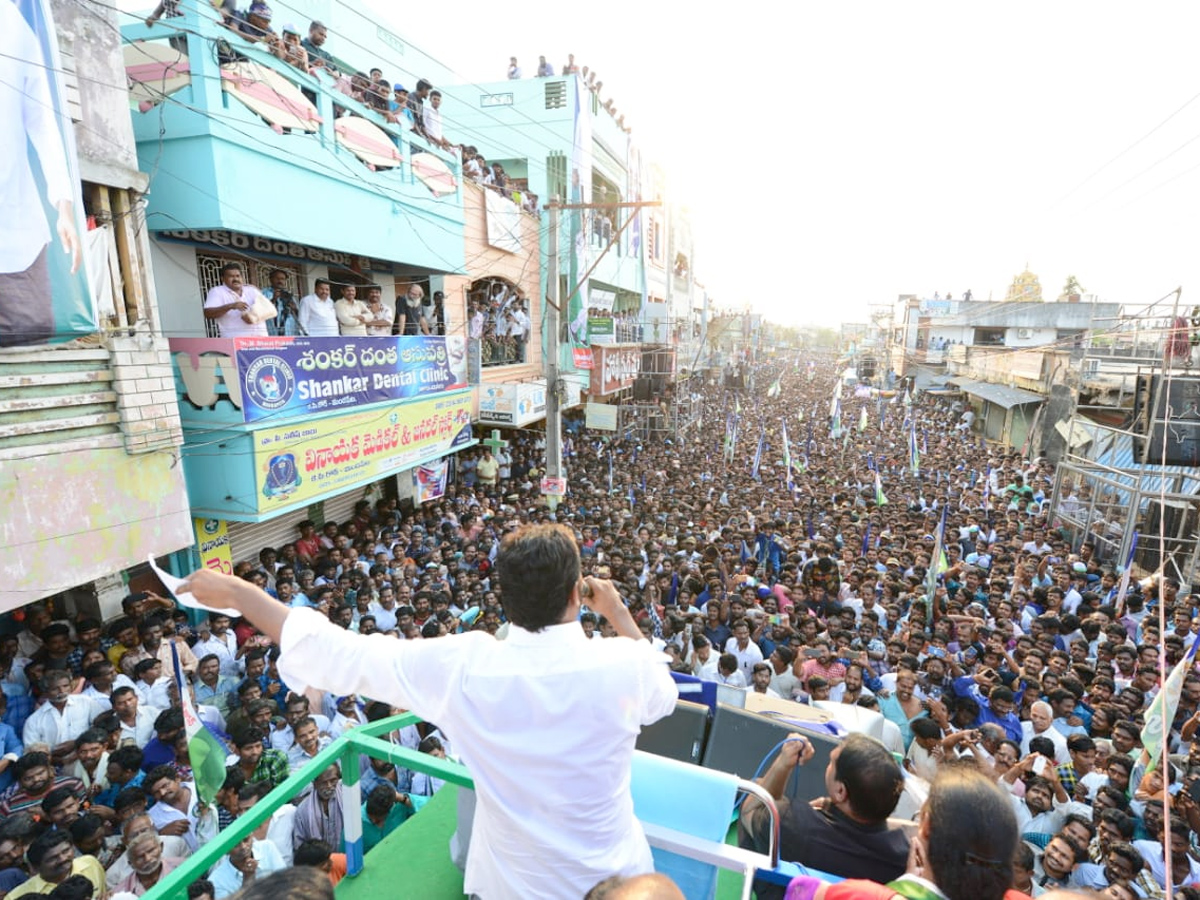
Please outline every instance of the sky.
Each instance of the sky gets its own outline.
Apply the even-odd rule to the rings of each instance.
[[[697,238],[693,269],[720,306],[752,309],[779,323],[824,326],[866,320],[868,304],[892,304],[899,294],[972,293],[975,300],[1002,299],[1010,280],[1027,266],[1040,277],[1046,299],[1054,299],[1071,274],[1098,300],[1142,306],[1182,285],[1184,303],[1200,303],[1200,257],[1195,251],[1200,193],[1200,78],[1193,63],[1200,4],[1173,2],[1138,4],[1065,0],[996,4],[915,2],[693,4],[616,0],[598,5],[461,2],[427,10],[383,0],[360,0],[399,35],[449,67],[458,81],[480,83],[504,79],[509,55],[517,55],[528,78],[543,53],[558,71],[568,52],[597,71],[644,152],[665,166],[673,201],[688,206]]]

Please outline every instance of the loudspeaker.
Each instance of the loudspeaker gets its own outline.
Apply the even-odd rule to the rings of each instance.
[[[709,725],[709,709],[706,705],[682,700],[678,700],[674,712],[651,725],[643,727],[636,741],[636,749],[683,762],[699,764],[703,754]]]
[[[1147,439],[1135,439],[1135,456],[1147,465],[1200,465],[1200,377],[1173,377],[1168,381],[1159,375],[1138,377],[1134,393],[1133,431]]]
[[[802,732],[814,746],[815,755],[806,765],[798,768],[789,780],[785,795],[806,801],[826,794],[824,776],[831,752],[841,742],[840,738],[804,728],[804,724],[777,719],[718,703],[712,722],[702,764],[706,768],[732,773],[746,779],[752,779],[764,758],[775,745],[794,732]]]
[[[1135,555],[1135,562],[1146,571],[1157,571],[1162,561],[1161,549],[1165,549],[1168,559],[1173,559],[1177,569],[1182,569],[1190,556],[1200,514],[1193,504],[1179,500],[1166,501],[1165,506],[1158,500],[1150,499],[1138,532],[1146,539],[1140,540]],[[1165,538],[1160,545],[1159,534]]]
[[[652,382],[650,376],[639,375],[636,379],[633,386],[633,399],[638,402],[648,402],[652,400],[653,388]]]

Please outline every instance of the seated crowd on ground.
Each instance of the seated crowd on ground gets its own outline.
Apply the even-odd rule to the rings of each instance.
[[[508,445],[459,453],[445,497],[410,510],[385,497],[361,500],[347,522],[300,522],[295,540],[236,563],[235,574],[258,584],[284,604],[314,608],[344,629],[402,640],[438,640],[465,630],[501,631],[506,620],[492,566],[501,537],[527,522],[558,521],[576,532],[586,574],[612,577],[649,640],[679,673],[800,704],[849,703],[882,715],[883,742],[857,735],[838,748],[825,778],[829,797],[784,816],[784,856],[834,874],[889,882],[909,867],[909,834],[888,828],[903,793],[920,797],[954,779],[1005,810],[996,827],[1012,831],[1012,859],[982,858],[1016,890],[1035,896],[1054,887],[1102,888],[1115,900],[1163,896],[1168,845],[1175,888],[1200,885],[1200,677],[1189,671],[1163,753],[1151,757],[1141,740],[1163,677],[1158,649],[1172,668],[1195,641],[1197,596],[1170,578],[1122,580],[1091,542],[1072,547],[1050,508],[1053,467],[960,429],[963,401],[910,393],[842,398],[838,416],[826,416],[835,381],[833,363],[789,364],[747,366],[745,391],[732,392],[716,381],[701,388],[705,420],[687,436],[659,442],[611,439],[570,418],[563,450],[571,490],[553,512],[539,495],[545,443],[540,431],[511,430]],[[168,599],[136,593],[115,621],[56,621],[44,606],[26,607],[20,632],[0,638],[4,752],[0,784],[0,877],[25,878],[36,892],[76,874],[139,893],[218,833],[344,731],[397,712],[366,697],[297,696],[278,678],[278,650],[246,623],[214,614],[196,625]],[[303,863],[343,872],[341,779],[333,768],[209,873],[215,898],[237,889],[247,873]],[[229,742],[226,786],[211,808],[197,806],[172,672],[174,647],[203,721]],[[363,768],[363,832],[374,843],[402,824],[441,784],[375,760]],[[430,724],[389,735],[407,747],[454,758],[453,738]],[[926,578],[945,510],[945,561],[930,605]],[[613,637],[610,624],[585,611],[579,625],[591,640]],[[764,834],[750,803],[742,814],[742,839],[754,846]],[[784,769],[807,761],[800,743],[780,756]],[[913,465],[907,422],[914,422],[921,462]],[[780,776],[769,769],[763,784],[778,795]]]

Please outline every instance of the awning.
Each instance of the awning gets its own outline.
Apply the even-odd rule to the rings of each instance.
[[[1094,437],[1090,430],[1085,426],[1073,420],[1070,424],[1060,421],[1055,424],[1054,428],[1065,440],[1069,449],[1081,447],[1093,441]]]
[[[1006,409],[1022,405],[1044,402],[1047,398],[1039,394],[1003,385],[963,378],[951,378],[947,383],[956,385],[964,392],[1000,406]]]

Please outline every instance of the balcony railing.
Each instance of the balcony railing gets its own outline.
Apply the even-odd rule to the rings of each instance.
[[[218,23],[208,4],[185,3],[182,16],[123,27],[126,69],[131,87],[132,118],[142,164],[152,177],[147,216],[152,230],[223,228],[382,259],[441,269],[455,269],[462,263],[462,176],[458,157],[432,145],[345,93],[330,75],[299,70]],[[425,236],[421,241],[409,240],[417,230]]]

